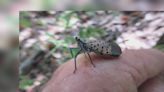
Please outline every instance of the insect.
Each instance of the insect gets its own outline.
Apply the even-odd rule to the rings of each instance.
[[[90,41],[82,41],[80,38],[76,37],[75,38],[76,42],[77,40],[78,48],[80,49],[76,54],[74,59],[75,65],[74,72],[72,73],[75,73],[77,69],[76,63],[76,59],[78,55],[82,52],[85,54],[86,57],[86,53],[89,57],[90,61],[94,68],[95,66],[89,54],[89,52],[94,52],[101,55],[107,55],[116,56],[116,57],[120,56],[122,52],[120,46],[113,42],[106,42],[102,40]],[[72,57],[73,56],[72,49],[71,47],[70,49]]]

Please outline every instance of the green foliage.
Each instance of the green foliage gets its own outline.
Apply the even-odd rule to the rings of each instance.
[[[158,45],[153,48],[155,48],[160,49],[158,50],[164,51],[164,44],[160,44],[162,45]]]
[[[49,42],[54,44],[56,47],[57,48],[64,47],[68,47],[70,43],[71,44],[75,42],[75,39],[70,35],[66,35],[64,39],[62,40],[55,40],[53,37],[54,35],[47,32],[46,33],[49,38]]]
[[[79,31],[79,35],[82,39],[83,38],[95,37],[96,38],[101,36],[105,34],[105,31],[99,28],[93,27],[90,27],[86,28],[81,28],[80,33]]]
[[[29,18],[29,13],[24,11],[21,11],[20,14],[20,26],[26,28],[26,27],[30,27],[31,26],[31,22]]]
[[[68,44],[71,44],[75,42],[75,39],[70,35],[66,35],[64,40],[66,40],[64,41]]]
[[[54,40],[50,39],[49,42],[53,43],[56,47],[56,48],[63,47],[68,47],[68,45],[66,41],[64,40],[58,40],[52,39]]]
[[[67,12],[63,12],[59,17],[59,21],[61,21],[65,24],[63,25],[65,29],[70,28],[75,24],[75,21],[71,20],[71,18],[75,17],[73,18],[77,18],[75,11],[65,11]]]
[[[73,26],[79,19],[75,12],[77,11],[66,11],[62,13],[61,13],[59,17],[58,18],[59,21],[62,22],[62,26],[66,29],[72,28]]]
[[[27,87],[32,85],[34,81],[35,80],[31,80],[28,76],[21,76],[20,79],[19,88],[24,89],[28,88]]]
[[[74,42],[75,42],[74,38],[71,36],[67,36],[69,35],[65,36],[65,39],[61,40],[55,40],[53,37],[53,35],[47,32],[48,33],[46,33],[49,38],[49,40],[48,41],[56,46],[49,52],[49,55],[53,54],[57,49],[62,49],[63,51],[67,51],[68,53],[68,49],[69,45],[73,43]]]

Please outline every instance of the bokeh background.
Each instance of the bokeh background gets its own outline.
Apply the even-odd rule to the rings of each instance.
[[[78,35],[85,39],[107,39],[107,41],[112,38],[123,48],[152,48],[156,43],[161,44],[163,37],[162,35],[163,31],[161,31],[163,27],[163,16],[163,12],[144,12],[140,18],[141,24],[137,22],[131,23],[128,21],[135,20],[136,14],[130,14],[130,17],[124,16],[125,13],[121,12],[113,12],[109,11],[104,15],[101,10],[98,14],[92,13],[78,13],[68,14],[73,11],[57,13],[57,15],[55,11],[64,10],[97,10],[95,9],[103,10],[107,10],[111,9],[116,10],[133,10],[150,11],[155,10],[162,11],[163,7],[163,0],[100,0],[0,0],[0,57],[1,64],[0,73],[0,92],[18,92],[18,80],[20,80],[20,92],[28,91],[29,92],[37,86],[45,84],[48,79],[51,75],[54,70],[61,64],[71,58],[69,53],[67,50],[68,47],[76,47],[76,43],[72,36]],[[26,62],[28,57],[30,62],[32,58],[39,56],[43,56],[46,54],[46,63],[51,61],[47,59],[56,60],[54,64],[47,65],[48,67],[53,66],[45,71],[52,71],[44,77],[42,75],[46,73],[41,73],[42,77],[38,77],[40,73],[34,73],[34,77],[29,77],[32,71],[35,70],[34,67],[30,68],[26,70],[30,72],[23,74],[24,70],[20,70],[20,74],[18,71],[21,67],[26,65],[25,60]],[[149,39],[149,41],[140,41],[136,40],[136,34],[140,36],[150,35],[148,34],[154,35],[145,38],[144,39]],[[33,11],[43,11],[55,10],[47,13],[38,12]],[[138,31],[132,32],[128,30],[136,30],[137,27],[137,30],[145,30],[142,32]],[[33,64],[37,66],[36,67],[36,71],[41,71],[38,67],[36,63]],[[107,38],[109,33],[116,36]],[[62,48],[56,47],[55,49],[55,44],[59,44]],[[95,21],[99,22],[104,21],[102,24],[96,23],[92,21]],[[111,26],[113,20],[118,21],[113,23],[115,26]],[[127,35],[131,34],[134,33],[134,35],[129,37]],[[21,11],[32,11],[34,12],[19,12]],[[71,31],[65,32],[66,28]],[[157,27],[158,31],[154,31],[156,27]],[[158,46],[158,48],[162,48],[162,45]],[[34,61],[39,61],[40,57],[39,59],[35,59]],[[105,20],[110,20],[110,22],[107,21],[107,25]],[[61,60],[61,56],[66,56],[63,58]],[[80,18],[76,18],[79,14]],[[102,26],[106,24],[106,28]],[[92,30],[96,30],[94,34]],[[126,45],[122,42],[127,42]],[[20,58],[19,55],[19,48],[20,50]],[[127,33],[129,34],[123,34],[123,32]],[[156,40],[161,39],[160,42]],[[18,69],[19,63],[20,61],[20,66]],[[92,20],[89,22],[84,21]],[[136,45],[133,44],[137,41]],[[45,64],[41,65],[42,66],[46,66]],[[70,18],[68,16],[74,16]],[[110,19],[111,15],[113,19]],[[122,23],[123,20],[126,23]],[[84,31],[78,31],[82,29]],[[18,22],[21,18],[20,23]],[[142,25],[144,27],[139,27]],[[119,31],[123,29],[124,31]],[[67,39],[66,34],[69,39]],[[19,74],[20,78],[18,79]],[[135,23],[136,28],[134,26]],[[51,32],[48,30],[52,30]],[[118,32],[114,31],[118,30]],[[124,32],[126,30],[128,32]],[[149,32],[145,32],[147,30]],[[117,28],[114,27],[117,26]],[[40,30],[40,32],[37,31]]]
[[[62,64],[72,58],[70,53],[69,48],[77,48],[77,43],[73,37],[77,36],[84,40],[103,40],[110,43],[112,40],[119,44],[122,50],[127,49],[143,49],[156,48],[164,52],[164,12],[157,12],[125,11],[20,11],[20,21],[19,25],[20,29],[19,40],[20,55],[19,78],[20,82],[19,89],[22,92],[31,92],[32,89],[35,92],[40,92],[40,91],[51,77],[54,71]],[[75,54],[77,50],[73,50]]]

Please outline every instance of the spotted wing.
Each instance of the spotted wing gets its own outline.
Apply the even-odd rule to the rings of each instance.
[[[121,50],[121,49],[116,43],[112,42],[108,43],[110,42],[100,41],[89,41],[91,42],[87,42],[86,47],[89,47],[87,48],[92,49],[90,50],[96,53],[102,54],[103,55],[108,54],[114,56],[118,56],[122,53]]]
[[[94,53],[105,54],[110,54],[111,52],[111,47],[104,41],[89,41],[91,42],[87,42],[87,44],[86,44],[89,49],[91,49],[91,51],[96,52]]]

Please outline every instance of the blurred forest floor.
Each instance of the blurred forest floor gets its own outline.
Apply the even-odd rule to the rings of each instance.
[[[37,90],[49,80],[52,74],[57,68],[59,66],[68,60],[72,58],[68,48],[73,47],[77,47],[76,40],[75,42],[74,36],[78,36],[83,39],[86,40],[98,39],[102,39],[108,42],[113,41],[119,44],[122,49],[126,49],[157,48],[164,51],[164,12],[154,12],[126,11],[127,12],[119,11],[91,11],[89,12],[81,11],[29,11],[31,12],[26,11],[22,11],[20,14],[20,33],[19,37],[20,59],[19,76],[20,83],[19,88],[20,92],[31,92],[31,90],[35,88],[36,92],[41,92]]]

